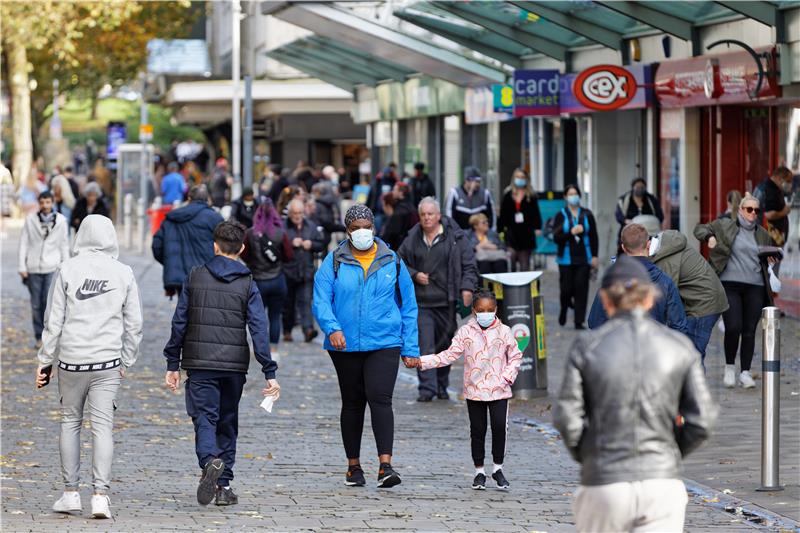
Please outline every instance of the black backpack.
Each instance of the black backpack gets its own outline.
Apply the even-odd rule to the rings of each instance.
[[[403,304],[399,284],[400,266],[401,262],[399,254],[394,254],[396,269],[395,292],[398,303],[398,307],[401,308]],[[334,251],[333,263],[334,281],[338,276],[338,272],[340,265],[340,260],[339,262],[336,255]]]
[[[276,242],[265,233],[259,238],[258,243],[261,249],[262,256],[270,266],[274,265],[280,261],[283,254],[281,242]]]

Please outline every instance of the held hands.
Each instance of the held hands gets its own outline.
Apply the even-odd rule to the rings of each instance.
[[[23,271],[19,272],[20,276],[21,276],[22,280],[26,280],[28,277],[28,271],[22,272]]]
[[[584,232],[584,228],[582,224],[576,224],[578,225],[573,226],[570,231],[572,235],[578,235],[583,233]]]
[[[334,349],[338,351],[342,351],[346,349],[346,341],[342,331],[336,331],[331,333],[329,337],[330,342]]]
[[[406,368],[419,368],[421,363],[420,364],[420,359],[417,357],[407,357],[403,356],[401,359]]]
[[[591,260],[591,265],[593,269],[597,269],[599,264],[599,258],[597,257],[593,257]]]
[[[180,371],[167,371],[165,377],[165,385],[173,392],[177,392],[180,382]]]
[[[473,293],[470,291],[466,290],[462,290],[462,297],[463,303],[465,307],[469,307],[472,305],[473,297]]]
[[[418,272],[415,276],[415,281],[419,284],[424,286],[428,285],[430,281],[429,279],[429,275],[425,273],[422,272]]]
[[[295,237],[292,241],[292,246],[296,248],[303,246],[303,239],[299,237]]]
[[[305,250],[310,250],[312,246],[312,242],[309,240],[303,240],[302,243],[302,248]]]
[[[267,379],[266,381],[267,385],[262,391],[263,396],[273,396],[275,401],[279,400],[280,394],[280,385],[276,379]]]
[[[42,372],[43,367],[38,366],[36,370],[36,384],[37,388],[41,388],[45,386],[47,382],[47,375]]]
[[[716,237],[712,236],[707,240],[709,249],[712,249],[716,247],[717,243]]]

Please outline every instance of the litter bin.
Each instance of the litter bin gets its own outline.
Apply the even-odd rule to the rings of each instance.
[[[147,210],[147,214],[151,217],[150,222],[151,230],[151,234],[154,235],[157,233],[166,216],[168,212],[172,210],[172,205],[166,205],[161,207],[149,209]]]
[[[542,273],[541,271],[483,274],[483,279],[491,284],[498,301],[498,313],[502,321],[509,326],[523,356],[518,377],[512,388],[515,399],[525,399],[547,396],[547,367],[543,299],[539,293],[538,280]]]

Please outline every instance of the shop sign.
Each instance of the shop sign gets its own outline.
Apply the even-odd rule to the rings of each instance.
[[[495,112],[493,103],[494,99],[493,88],[487,87],[477,87],[475,88],[467,88],[465,92],[464,102],[465,122],[468,124],[482,124],[509,120],[514,117],[510,112],[506,113],[499,113]]]
[[[551,116],[560,114],[560,95],[561,91],[560,80],[560,74],[558,70],[515,70],[513,82],[513,94],[514,116]]]
[[[506,84],[495,84],[491,86],[493,99],[493,111],[497,113],[513,113],[514,95],[514,91],[512,85]]]
[[[584,106],[590,109],[601,111],[615,110],[627,104],[635,97],[637,90],[637,82],[633,75],[624,68],[612,65],[599,65],[587,69],[578,74],[573,83],[572,90],[578,101]]]
[[[652,87],[652,66],[639,64],[623,67],[608,65],[595,66],[578,73],[562,74],[560,106],[561,113],[575,114],[620,109],[638,109],[651,106],[654,102]]]
[[[781,97],[781,89],[777,77],[777,61],[774,47],[763,47],[754,50],[760,55],[765,75],[757,95],[753,95],[758,84],[759,73],[756,61],[748,52],[740,51],[709,57],[697,57],[683,60],[663,62],[658,67],[655,79],[655,92],[661,106],[667,108],[701,106],[723,104],[748,103],[754,100]]]

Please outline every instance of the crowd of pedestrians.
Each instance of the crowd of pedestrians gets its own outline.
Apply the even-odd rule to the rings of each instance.
[[[555,243],[560,295],[559,325],[565,327],[570,308],[576,330],[585,329],[590,284],[600,267],[598,226],[576,183],[563,189],[563,206],[545,222],[528,174],[516,168],[497,208],[476,167],[465,168],[463,183],[447,192],[443,209],[433,182],[418,162],[412,176],[404,176],[390,163],[373,179],[366,206],[346,200],[343,175],[331,166],[311,167],[301,161],[293,171],[269,165],[259,181],[235,199],[226,160],[219,158],[208,180],[189,180],[179,162],[170,162],[156,189],[170,210],[152,240],[152,256],[163,265],[164,293],[178,298],[165,351],[165,386],[177,392],[181,370],[186,371],[186,410],[193,423],[200,478],[196,494],[199,504],[233,505],[239,501],[233,489],[239,406],[252,349],[264,375],[263,395],[277,401],[281,390],[276,379],[279,342],[292,342],[296,325],[306,343],[321,335],[337,375],[342,401],[340,422],[348,487],[367,484],[360,460],[365,411],[368,405],[379,464],[377,486],[387,489],[402,482],[392,463],[394,435],[393,392],[400,362],[418,372],[418,402],[448,399],[450,365],[462,355],[475,490],[485,489],[488,474],[501,490],[511,487],[504,470],[508,401],[523,358],[516,340],[502,319],[495,293],[480,289],[479,274],[529,270],[538,239],[549,238]],[[616,205],[619,253],[605,269],[587,321],[592,331],[580,334],[572,347],[555,409],[556,424],[570,453],[581,463],[581,486],[574,499],[578,531],[682,528],[687,496],[679,475],[680,459],[708,437],[716,410],[706,387],[703,362],[711,333],[721,315],[725,330],[725,387],[735,387],[737,353],[740,361],[739,383],[747,389],[756,386],[750,371],[761,308],[772,303],[775,273],[787,235],[786,206],[776,199],[775,190],[783,191],[788,170],[780,167],[763,183],[764,209],[757,196],[730,191],[726,213],[694,228],[694,236],[709,248],[709,261],[678,230],[664,230],[660,202],[638,177]],[[81,508],[77,485],[82,408],[88,401],[94,430],[92,515],[110,518],[109,482],[113,453],[113,402],[126,368],[134,364],[142,334],[142,314],[132,270],[117,261],[118,247],[103,189],[96,181],[80,185],[66,168],[42,188],[29,179],[27,187],[36,191],[37,206],[25,219],[19,247],[19,273],[30,291],[34,335],[39,351],[36,385],[45,386],[57,364],[62,399],[60,444],[65,490],[53,510],[70,513]],[[490,475],[484,464],[486,432],[491,427],[493,464]],[[609,365],[625,371],[606,372]]]

